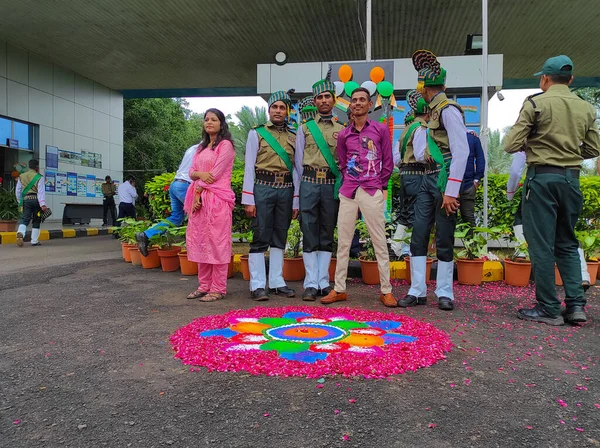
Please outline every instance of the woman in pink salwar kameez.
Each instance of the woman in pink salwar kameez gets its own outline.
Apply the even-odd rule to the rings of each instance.
[[[209,302],[224,298],[226,293],[228,266],[231,260],[232,248],[232,213],[235,203],[235,195],[231,188],[231,179],[235,153],[230,132],[223,113],[217,109],[209,109],[204,116],[203,138],[194,157],[190,173],[192,184],[188,189],[184,207],[189,216],[186,237],[186,244],[189,260],[198,263],[199,288],[187,296],[188,300],[198,298],[202,302]]]

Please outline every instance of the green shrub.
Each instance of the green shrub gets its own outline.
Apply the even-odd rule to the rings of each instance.
[[[157,220],[163,219],[169,216],[171,212],[171,203],[169,191],[170,185],[173,181],[176,173],[165,173],[156,176],[145,184],[145,191],[148,195],[148,200],[153,217]]]

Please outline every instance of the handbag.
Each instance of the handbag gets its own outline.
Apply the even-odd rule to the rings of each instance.
[[[41,222],[43,222],[52,215],[52,213],[51,209],[47,207],[45,213],[44,211],[40,211],[39,213],[41,220]]]

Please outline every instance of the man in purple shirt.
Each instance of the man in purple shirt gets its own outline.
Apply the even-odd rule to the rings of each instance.
[[[346,283],[350,247],[354,234],[357,214],[360,209],[373,243],[378,264],[381,288],[380,300],[387,306],[396,307],[398,302],[393,298],[390,277],[389,257],[385,227],[383,191],[386,187],[394,166],[389,131],[384,124],[368,119],[368,114],[373,104],[368,90],[361,87],[353,91],[351,98],[351,108],[353,116],[353,122],[339,133],[337,147],[338,158],[343,180],[339,193],[340,205],[337,224],[338,232],[337,264],[334,290],[321,299],[321,303],[326,304],[347,300]]]

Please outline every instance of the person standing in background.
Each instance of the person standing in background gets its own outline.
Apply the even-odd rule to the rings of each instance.
[[[104,197],[103,202],[103,226],[108,226],[108,212],[110,211],[112,225],[115,226],[117,225],[115,205],[114,197],[116,194],[116,187],[112,180],[110,176],[105,176],[105,183],[102,183],[101,189]]]
[[[471,228],[476,227],[475,216],[475,211],[476,193],[484,176],[486,163],[485,158],[479,137],[472,131],[467,132],[467,139],[469,147],[469,154],[461,187],[459,202],[460,202],[460,213],[462,221],[470,224]]]
[[[31,221],[32,225],[31,246],[40,246],[39,240],[41,221],[40,212],[45,212],[47,209],[45,199],[45,186],[44,177],[39,172],[39,161],[35,159],[29,160],[29,170],[19,175],[15,191],[16,197],[19,202],[22,213],[16,237],[18,246],[23,248],[27,227]]]
[[[119,219],[128,218],[136,218],[135,202],[138,196],[135,186],[135,179],[132,175],[128,175],[123,185],[122,183],[118,189],[119,205]]]

